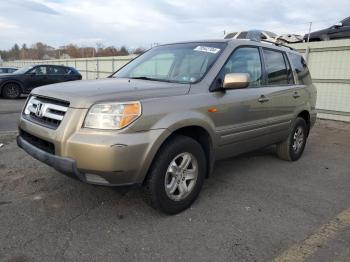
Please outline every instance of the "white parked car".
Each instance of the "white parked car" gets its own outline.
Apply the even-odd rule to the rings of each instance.
[[[299,43],[303,42],[303,36],[295,34],[282,34],[284,35],[280,35],[277,37],[277,41],[280,43]]]
[[[295,34],[288,34],[278,35],[272,32],[261,30],[255,30],[251,31],[244,31],[228,33],[225,37],[225,39],[251,39],[252,35],[255,35],[252,37],[256,37],[256,33],[260,33],[260,37],[258,37],[259,39],[260,40],[278,43],[282,44],[287,43],[296,43],[303,42],[303,36],[302,36]]]
[[[247,37],[249,32],[253,32],[251,31],[238,31],[240,32],[236,32],[228,33],[225,37],[225,39],[250,39],[248,38]],[[266,41],[276,42],[277,34],[276,34],[272,32],[261,30],[255,30],[257,31],[255,32],[260,31],[261,34],[260,37],[263,40],[268,40]]]

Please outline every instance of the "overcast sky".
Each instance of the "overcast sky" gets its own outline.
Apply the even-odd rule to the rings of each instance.
[[[308,21],[314,21],[313,28],[315,30],[330,26],[340,20],[350,15],[350,0],[291,0],[287,1],[277,0],[151,0],[106,0],[102,1],[88,0],[0,0],[0,49],[8,49],[15,43],[21,45],[25,42],[29,45],[41,41],[55,47],[71,43],[83,46],[96,46],[96,43],[101,43],[105,46],[113,45],[118,46],[125,45],[132,49],[139,46],[148,47],[153,43],[163,43],[184,40],[214,38],[222,38],[225,30],[226,32],[251,29],[262,29],[279,33],[296,33],[303,34],[308,31]]]

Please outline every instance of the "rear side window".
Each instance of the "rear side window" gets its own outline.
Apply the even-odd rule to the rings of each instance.
[[[265,64],[266,69],[267,73],[267,85],[284,85],[291,84],[290,81],[290,77],[288,77],[288,72],[287,65],[282,52],[267,49],[263,49]]]
[[[38,66],[29,71],[29,73],[34,73],[36,75],[47,75],[47,67],[45,66]]]
[[[65,68],[59,67],[49,66],[48,69],[48,74],[53,75],[64,75],[66,73],[64,69]]]
[[[310,77],[309,71],[307,67],[306,63],[303,57],[300,55],[292,53],[290,53],[289,56],[291,59],[291,63],[292,63],[298,78],[300,84],[307,84],[308,80]]]

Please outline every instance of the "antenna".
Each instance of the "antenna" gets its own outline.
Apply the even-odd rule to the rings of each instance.
[[[307,43],[309,43],[310,37],[311,32],[312,22],[309,22],[309,28],[307,40]]]

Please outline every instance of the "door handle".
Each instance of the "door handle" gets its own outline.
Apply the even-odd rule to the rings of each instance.
[[[293,96],[295,99],[300,97],[300,95],[297,91],[295,92],[294,92]]]
[[[261,95],[259,99],[257,100],[261,103],[268,102],[270,99],[264,95]]]

